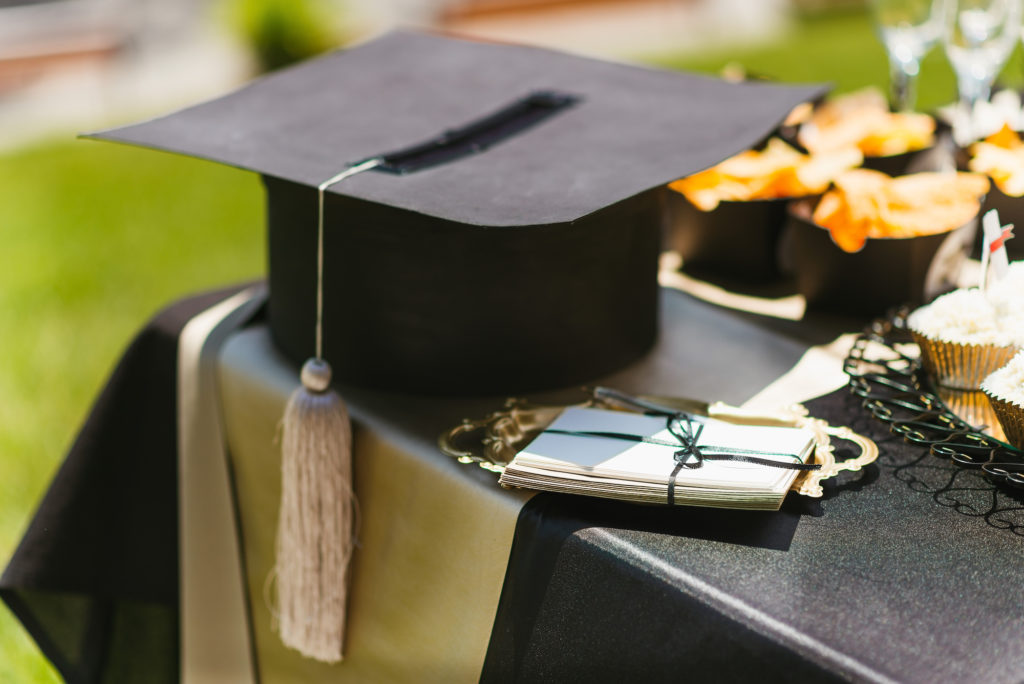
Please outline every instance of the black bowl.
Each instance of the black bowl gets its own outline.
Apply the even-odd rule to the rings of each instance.
[[[844,252],[834,243],[828,230],[811,221],[814,200],[803,200],[790,204],[786,226],[785,248],[795,276],[798,292],[804,296],[809,308],[826,309],[846,313],[878,315],[891,307],[903,304],[919,304],[955,287],[955,279],[968,253],[977,229],[977,218],[954,230],[939,234],[902,238],[869,238],[863,249],[855,253]]]
[[[914,169],[917,160],[922,159],[932,151],[932,146],[920,150],[916,150],[898,154],[886,156],[865,157],[861,167],[868,169],[879,171],[893,177],[904,175],[911,172],[930,169]]]
[[[741,281],[760,282],[776,279],[780,276],[777,255],[780,238],[786,219],[786,199],[777,199],[742,201],[722,201],[714,211],[705,212],[695,207],[680,193],[670,190],[667,194],[667,230],[665,248],[679,252],[682,257],[684,270],[724,275]]]

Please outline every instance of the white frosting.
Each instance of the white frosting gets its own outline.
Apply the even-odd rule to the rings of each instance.
[[[1024,347],[1024,261],[1011,262],[1005,277],[984,292],[976,288],[956,290],[938,298],[928,305],[913,312],[908,321],[911,328],[928,338],[952,343]]]
[[[995,305],[1000,316],[1017,317],[1024,316],[1024,261],[1017,261],[1011,263],[1005,277],[990,287],[987,293],[989,300]]]
[[[982,389],[999,398],[1024,407],[1024,351],[1017,354],[1007,365],[989,375],[982,383]]]
[[[1014,345],[1024,347],[1024,328],[1016,328],[1017,320],[1007,320],[998,314],[997,306],[978,289],[960,289],[939,297],[930,304],[915,311],[908,320],[910,327],[926,337],[952,343],[1006,346]],[[1004,328],[1004,322],[1011,324],[1009,329]]]

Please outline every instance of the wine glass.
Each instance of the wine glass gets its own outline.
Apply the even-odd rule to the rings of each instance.
[[[871,0],[871,7],[877,31],[888,54],[890,66],[890,102],[896,111],[908,111],[913,109],[916,101],[916,81],[920,67],[920,61],[943,35],[944,0]]]
[[[944,41],[947,55],[957,77],[960,112],[954,133],[958,143],[963,144],[976,138],[975,119],[978,103],[988,101],[993,81],[1002,69],[1020,36],[1021,18],[1021,0],[946,0]]]

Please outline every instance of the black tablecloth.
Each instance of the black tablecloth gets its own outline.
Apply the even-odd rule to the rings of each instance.
[[[874,436],[882,449],[878,464],[828,485],[823,501],[790,496],[779,514],[636,506],[560,495],[537,495],[521,511],[482,677],[483,681],[677,681],[691,678],[733,680],[1019,681],[1024,670],[1024,613],[1016,596],[1024,578],[1021,501],[987,485],[976,473],[961,470],[889,435],[844,389],[809,404],[813,413]],[[178,332],[188,317],[225,296],[221,293],[181,302],[157,316],[131,345],[99,400],[0,582],[0,593],[69,682],[170,681],[177,679],[177,568],[174,373]],[[737,376],[794,363],[817,334],[807,325],[762,321],[711,307],[676,293],[668,293],[663,337],[651,363],[642,363],[618,375],[625,389],[667,393],[676,382],[705,397],[717,381],[724,391],[717,397],[736,402],[740,385],[771,380]],[[364,410],[374,411],[374,396],[393,424],[401,425],[403,403],[373,392],[353,394]],[[422,413],[405,415],[409,430],[437,433],[446,427]],[[496,399],[471,402],[476,407],[498,408]]]
[[[896,436],[862,410],[859,399],[844,388],[807,404],[812,414],[875,438],[882,454],[876,464],[826,482],[822,501],[790,495],[780,513],[651,508],[552,494],[535,496],[521,513],[483,676],[485,682],[623,681],[642,674],[643,681],[809,681],[1020,682],[1024,676],[1024,614],[1018,590],[1024,580],[1024,497],[995,489],[976,471],[964,470]]]

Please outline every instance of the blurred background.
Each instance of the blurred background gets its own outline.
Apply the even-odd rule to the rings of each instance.
[[[840,92],[872,84],[887,88],[888,64],[864,3],[856,0],[174,0],[0,0],[0,563],[5,564],[100,386],[135,330],[162,305],[191,292],[261,276],[265,268],[262,192],[256,175],[190,159],[109,144],[74,140],[77,133],[151,116],[225,92],[260,73],[371,37],[398,24],[553,47],[590,55],[714,73],[728,69],[786,81],[831,81]],[[51,682],[58,678],[7,610],[0,606],[0,682]],[[921,66],[918,107],[926,111],[956,98],[956,81],[940,48],[930,53]],[[1011,86],[1023,80],[1019,47],[1002,73]]]

